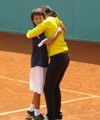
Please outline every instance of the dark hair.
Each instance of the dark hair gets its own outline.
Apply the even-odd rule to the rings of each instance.
[[[51,7],[46,5],[42,5],[41,7],[42,9],[45,13],[49,13],[53,11]]]
[[[53,11],[51,7],[47,5],[42,5],[41,8],[48,16],[57,17],[58,16],[56,12],[54,11]]]
[[[31,20],[34,25],[35,25],[33,21],[35,15],[42,15],[44,19],[46,18],[45,13],[41,8],[35,8],[37,9],[33,9],[31,15]]]
[[[54,11],[51,12],[46,15],[54,17],[58,17],[58,14]]]

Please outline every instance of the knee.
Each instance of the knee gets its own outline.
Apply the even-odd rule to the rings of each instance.
[[[44,87],[44,92],[45,94],[49,94],[49,96],[52,92],[53,94],[54,89],[53,88],[46,85]]]

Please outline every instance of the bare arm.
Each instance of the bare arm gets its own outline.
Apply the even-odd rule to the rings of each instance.
[[[56,40],[60,33],[61,34],[63,31],[64,30],[60,27],[59,26],[57,31],[52,38],[48,39],[46,38],[38,44],[38,47],[40,47],[44,44],[47,44],[45,45],[49,46]]]
[[[62,28],[64,35],[65,35],[67,31],[66,27],[65,27],[62,23],[60,27]]]

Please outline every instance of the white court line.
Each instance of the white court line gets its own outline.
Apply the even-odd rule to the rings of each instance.
[[[100,96],[95,95],[86,93],[76,91],[64,89],[60,89],[63,91],[72,92],[74,93],[86,95],[96,97],[100,97]],[[30,83],[22,80],[17,80],[12,78],[4,77],[0,77],[1,79],[14,81],[26,84],[28,84]]]
[[[95,96],[91,96],[93,97],[87,97],[75,99],[61,102],[61,104],[63,104],[75,102],[88,99],[95,98],[97,97]],[[28,110],[28,108],[24,108],[26,109],[21,109],[8,112],[0,113],[0,116],[11,114],[21,112]],[[47,105],[44,105],[40,106],[40,108],[45,108],[46,106]]]
[[[17,80],[12,78],[4,77],[0,77],[1,79],[13,81],[23,83],[28,84],[30,83],[22,80]]]
[[[81,92],[70,90],[65,89],[61,89],[61,90],[74,93],[81,94],[93,97],[100,97],[100,96],[91,94]]]
[[[0,113],[0,116],[9,114],[21,112],[28,110],[28,108],[24,108],[26,109],[21,109],[8,112]],[[39,107],[42,108],[46,107],[46,105],[42,105],[42,106]]]

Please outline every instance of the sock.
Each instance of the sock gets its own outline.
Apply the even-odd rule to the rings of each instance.
[[[36,116],[40,115],[40,109],[34,109],[34,115]]]
[[[33,112],[31,111],[34,111],[34,104],[31,104],[29,110],[29,111]]]

